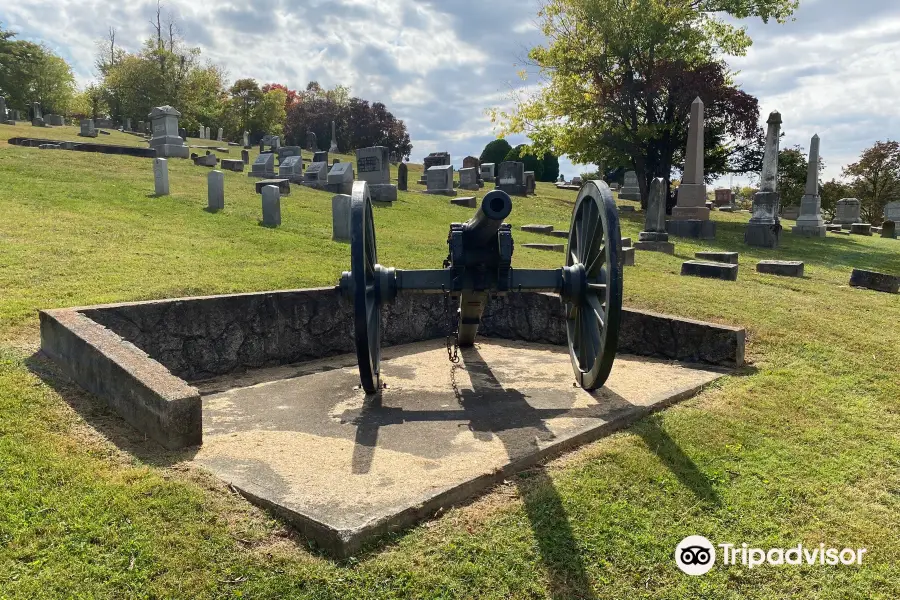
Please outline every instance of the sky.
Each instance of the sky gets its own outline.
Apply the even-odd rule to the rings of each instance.
[[[414,163],[432,151],[449,151],[457,168],[466,155],[479,155],[485,144],[497,136],[485,109],[511,107],[511,96],[537,80],[522,81],[518,75],[529,48],[545,41],[536,24],[538,0],[165,0],[163,9],[174,16],[187,43],[201,48],[204,57],[223,66],[230,80],[246,77],[302,90],[311,79],[328,88],[341,84],[351,87],[351,95],[385,103],[392,114],[406,122],[412,142]],[[784,146],[799,145],[808,150],[810,136],[819,133],[826,179],[840,176],[842,168],[877,140],[900,137],[900,4],[895,0],[802,0],[794,21],[783,25],[752,20],[745,21],[754,43],[745,57],[728,58],[739,86],[760,99],[762,124],[770,111],[778,110],[783,117]],[[156,0],[133,0],[115,3],[102,0],[23,0],[0,4],[0,20],[22,38],[42,42],[69,61],[81,86],[95,79],[96,42],[114,26],[120,45],[134,51],[150,33]],[[561,158],[561,171],[568,178],[588,168]],[[747,177],[716,181],[720,185],[748,183]],[[508,138],[513,145],[527,140],[516,136]]]

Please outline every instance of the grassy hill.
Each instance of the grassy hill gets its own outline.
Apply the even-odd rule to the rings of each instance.
[[[304,541],[209,477],[135,440],[133,454],[116,447],[84,422],[99,420],[128,432],[120,420],[84,394],[36,373],[53,368],[34,354],[38,347],[37,309],[187,295],[333,285],[349,264],[349,245],[331,241],[330,194],[296,186],[282,201],[282,227],[262,228],[260,200],[246,174],[225,172],[225,211],[206,213],[206,169],[185,160],[169,160],[171,196],[154,198],[152,164],[147,159],[9,146],[4,140],[17,136],[78,140],[76,127],[43,128],[0,126],[0,567],[0,597],[183,598],[245,597],[378,598],[520,598],[663,597],[672,598],[895,597],[900,586],[900,367],[900,297],[847,287],[851,268],[860,267],[900,274],[900,241],[853,236],[811,240],[785,235],[778,251],[743,246],[744,214],[712,213],[720,229],[713,243],[676,239],[676,257],[643,252],[625,273],[626,305],[748,328],[748,367],[679,406],[519,477],[484,497],[352,561],[335,562],[308,550]],[[410,188],[391,206],[374,209],[380,263],[401,268],[438,267],[445,256],[448,223],[467,219],[472,210],[449,205],[448,198],[417,193],[421,165],[410,165]],[[760,547],[820,545],[869,549],[860,567],[716,569],[700,579],[683,576],[671,558],[676,543],[689,534]],[[511,224],[546,223],[566,229],[576,193],[539,182],[537,197],[515,198]],[[741,252],[738,283],[679,277],[680,263],[706,248]],[[514,266],[556,267],[563,255],[521,248],[521,243],[549,239],[515,230]],[[801,279],[758,275],[754,263],[765,258],[805,260],[807,277]],[[643,214],[622,213],[622,235],[637,237]],[[97,141],[141,145],[139,138],[116,132]]]

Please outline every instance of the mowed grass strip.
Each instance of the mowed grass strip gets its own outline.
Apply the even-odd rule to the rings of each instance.
[[[0,145],[0,439],[0,597],[215,598],[592,598],[618,597],[715,598],[894,598],[900,588],[900,368],[900,297],[847,287],[853,266],[900,273],[900,241],[852,236],[806,241],[785,232],[780,250],[751,249],[741,243],[746,215],[714,213],[720,231],[714,243],[676,239],[676,256],[638,252],[637,266],[624,271],[627,305],[747,327],[749,366],[694,399],[502,485],[491,493],[350,561],[332,561],[211,478],[185,465],[186,456],[156,450],[90,397],[70,386],[38,355],[37,309],[128,300],[335,284],[349,262],[349,246],[331,241],[330,194],[296,187],[282,201],[283,226],[273,230],[259,226],[260,200],[246,174],[226,173],[226,210],[213,214],[205,212],[207,170],[182,160],[169,160],[172,196],[154,198],[151,160]],[[472,211],[417,192],[421,166],[412,165],[409,191],[392,206],[375,208],[380,263],[401,268],[435,268],[445,258],[448,223],[467,219]],[[689,578],[676,569],[672,551],[683,536],[703,534],[715,541],[766,547],[805,545],[868,548],[862,567],[717,568],[702,578]],[[514,200],[515,266],[557,267],[563,255],[523,249],[520,244],[553,239],[518,231],[518,225],[538,222],[567,230],[575,194],[540,183],[538,197]],[[741,251],[739,280],[735,283],[679,277],[680,263],[704,248]],[[798,279],[756,274],[755,262],[764,258],[805,260],[807,277]],[[622,233],[635,239],[644,223],[641,214],[622,214]],[[76,128],[53,128],[54,134],[75,136]]]

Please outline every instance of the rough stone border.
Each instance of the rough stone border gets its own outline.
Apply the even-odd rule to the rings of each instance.
[[[338,288],[316,288],[114,304],[41,311],[41,349],[86,390],[102,399],[136,429],[171,450],[202,444],[202,413],[200,393],[187,382],[256,368],[284,365],[353,352],[350,304],[342,300]],[[622,353],[738,368],[744,364],[745,329],[624,308],[618,350]],[[492,337],[559,345],[567,344],[564,305],[556,294],[514,293],[489,302],[479,334]],[[447,316],[442,295],[407,295],[384,307],[384,347],[439,338],[447,334]]]

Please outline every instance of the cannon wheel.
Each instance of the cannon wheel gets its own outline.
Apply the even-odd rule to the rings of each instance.
[[[574,371],[579,385],[586,390],[595,390],[603,385],[611,372],[617,349],[623,291],[621,256],[621,238],[617,208],[607,184],[602,181],[587,181],[579,192],[573,212],[568,241],[566,265],[584,273],[583,281],[574,297],[567,298],[566,311],[567,339]]]
[[[351,274],[353,287],[354,335],[361,385],[368,394],[375,393],[380,387],[381,304],[376,275],[377,254],[371,196],[366,181],[357,181],[353,184],[350,208],[351,232]]]

